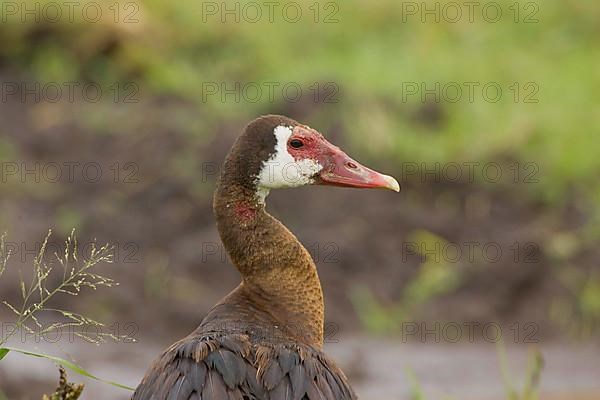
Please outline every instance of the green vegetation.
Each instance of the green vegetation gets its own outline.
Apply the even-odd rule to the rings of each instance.
[[[504,383],[506,400],[539,400],[539,389],[541,374],[544,364],[543,357],[540,351],[536,349],[531,349],[528,355],[526,373],[521,391],[515,389],[514,380],[510,373],[510,368],[507,361],[506,351],[503,341],[497,342],[497,352],[502,378]],[[410,400],[428,400],[421,386],[417,377],[412,369],[407,368],[406,373],[410,382]],[[455,397],[444,395],[441,399],[448,400],[455,400]]]
[[[600,326],[600,278],[595,272],[585,273],[581,272],[574,268],[571,268],[560,275],[561,281],[567,290],[569,294],[568,298],[561,298],[555,299],[550,308],[550,317],[572,337],[578,339],[592,339],[596,334]]]
[[[504,384],[506,389],[507,400],[539,400],[539,387],[541,374],[544,364],[543,356],[539,350],[535,349],[531,349],[528,356],[528,361],[526,373],[522,390],[520,392],[514,388],[513,378],[510,373],[510,369],[506,357],[506,351],[503,341],[497,342],[497,351]]]
[[[51,232],[45,238],[33,264],[33,273],[29,284],[20,273],[19,286],[22,300],[20,305],[14,305],[3,299],[2,304],[9,308],[16,316],[13,327],[7,334],[0,338],[0,347],[6,342],[21,329],[30,334],[43,337],[54,331],[69,328],[104,327],[102,323],[77,313],[66,310],[52,308],[51,301],[57,295],[63,294],[77,296],[83,288],[89,288],[95,290],[101,287],[110,287],[116,284],[113,280],[91,271],[97,264],[105,262],[112,262],[111,248],[108,244],[98,248],[93,244],[89,257],[81,263],[78,259],[78,246],[73,230],[65,242],[64,253],[54,255],[63,272],[57,273],[61,278],[58,284],[53,284],[53,279],[49,279],[54,268],[45,258],[47,245]],[[97,334],[92,330],[90,334],[88,329],[73,330],[75,335],[89,342],[97,344],[104,342],[107,338],[117,340],[121,338],[109,333],[96,330]],[[5,269],[11,253],[5,247],[5,234],[0,239],[0,275]],[[62,317],[61,321],[45,323],[39,318],[42,313],[54,314]]]
[[[382,305],[365,286],[356,286],[351,297],[357,313],[363,325],[370,331],[381,334],[396,334],[400,333],[403,322],[412,321],[419,315],[419,308],[438,296],[451,292],[459,284],[461,277],[461,268],[451,264],[440,254],[446,242],[443,238],[424,230],[418,230],[409,238],[409,242],[416,244],[415,249],[431,249],[435,251],[420,255],[425,259],[420,266],[417,274],[406,286],[402,293],[401,299],[388,305]]]
[[[67,328],[75,335],[90,343],[99,344],[109,339],[116,340],[131,339],[125,336],[119,336],[100,330],[88,329],[92,327],[104,327],[104,324],[78,313],[52,307],[52,301],[58,294],[77,296],[83,288],[97,289],[101,287],[110,287],[116,284],[113,280],[95,272],[97,265],[106,262],[112,262],[111,246],[107,245],[97,248],[94,244],[91,248],[89,257],[83,261],[78,259],[78,244],[73,230],[65,242],[64,254],[54,254],[55,258],[62,270],[53,274],[54,267],[46,258],[46,251],[51,232],[45,238],[37,256],[34,260],[31,280],[28,284],[20,273],[19,286],[23,302],[19,305],[14,305],[0,298],[2,304],[10,309],[16,316],[12,324],[12,328],[0,338],[0,362],[6,363],[5,357],[11,352],[47,359],[61,366],[61,379],[64,374],[62,365],[84,376],[118,387],[131,390],[133,389],[121,384],[100,379],[75,363],[66,359],[25,349],[17,348],[5,345],[12,337],[22,330],[38,339]],[[10,257],[10,252],[6,246],[6,233],[0,237],[0,278],[5,271]],[[83,385],[74,385],[75,392],[81,393]],[[48,322],[47,315],[54,315],[54,322]],[[78,393],[76,397],[64,397],[64,399],[77,399]],[[54,277],[61,278],[55,283]]]
[[[220,14],[213,16],[203,13],[202,3],[190,0],[171,2],[146,0],[127,23],[122,15],[118,24],[108,12],[99,23],[89,24],[75,12],[76,23],[23,24],[18,17],[10,18],[0,29],[7,39],[0,55],[33,79],[62,82],[76,80],[99,82],[107,87],[117,82],[136,82],[144,100],[156,95],[169,95],[196,103],[200,112],[196,120],[184,122],[195,135],[210,135],[211,129],[226,117],[244,119],[281,108],[282,93],[276,89],[274,102],[266,94],[251,102],[249,96],[229,97],[223,102],[220,93],[211,96],[206,88],[214,83],[233,89],[235,85],[296,82],[312,95],[314,83],[335,82],[335,103],[323,103],[311,119],[326,126],[340,120],[358,143],[369,137],[368,149],[374,155],[398,162],[471,162],[508,159],[537,164],[539,183],[522,186],[525,191],[548,202],[561,202],[580,195],[595,203],[600,199],[598,146],[593,146],[600,126],[595,110],[600,104],[598,91],[600,51],[595,41],[600,8],[594,1],[539,2],[536,10],[523,3],[518,15],[510,8],[514,1],[502,0],[503,16],[497,23],[488,22],[476,11],[473,23],[466,17],[453,24],[443,17],[440,22],[408,14],[402,2],[386,0],[375,3],[356,0],[344,1],[335,9],[322,9],[317,24],[310,7],[313,2],[303,1],[303,19],[293,24],[276,14],[272,23],[265,17],[256,22],[222,23]],[[451,83],[462,86],[464,94],[454,103],[450,94],[442,95],[438,104],[433,94],[422,101],[421,93],[409,95],[414,83],[430,89]],[[500,85],[504,93],[498,102],[487,101],[480,88],[490,82]],[[470,102],[464,82],[480,83]],[[87,124],[103,124],[87,114]],[[420,118],[431,109],[435,117]],[[103,110],[95,104],[96,114]]]

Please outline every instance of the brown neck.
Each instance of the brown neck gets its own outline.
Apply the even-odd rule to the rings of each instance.
[[[323,295],[315,264],[307,251],[293,234],[281,223],[266,212],[263,202],[259,199],[253,186],[237,182],[225,174],[218,185],[214,198],[214,210],[221,239],[232,261],[242,275],[242,284],[225,301],[235,302],[242,298],[244,302],[253,302],[253,308],[264,314],[256,317],[260,321],[273,321],[287,327],[289,333],[294,339],[322,348],[324,311]]]

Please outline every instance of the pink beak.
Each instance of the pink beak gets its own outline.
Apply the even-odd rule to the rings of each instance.
[[[351,158],[336,146],[323,139],[320,147],[321,152],[317,157],[319,162],[323,167],[318,176],[318,184],[337,186],[361,188],[381,188],[393,190],[399,192],[400,186],[397,180],[390,176],[379,173],[364,166]]]

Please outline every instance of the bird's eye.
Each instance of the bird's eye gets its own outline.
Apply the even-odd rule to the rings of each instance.
[[[304,144],[301,140],[297,139],[292,139],[289,144],[290,144],[290,146],[297,149],[302,147]]]

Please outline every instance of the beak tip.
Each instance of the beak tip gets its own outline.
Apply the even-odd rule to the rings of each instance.
[[[388,176],[386,175],[384,179],[385,179],[386,183],[386,188],[387,188],[396,192],[400,192],[400,186],[396,179],[390,176]]]

